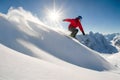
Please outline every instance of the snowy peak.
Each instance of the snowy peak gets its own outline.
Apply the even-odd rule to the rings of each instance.
[[[92,49],[101,53],[115,53],[119,51],[113,46],[112,47],[112,43],[107,40],[105,36],[99,33],[95,33],[91,32],[85,36],[79,35],[78,38],[80,41],[81,42],[88,47]]]
[[[120,51],[120,35],[116,36],[115,36],[112,41],[115,46],[119,48]]]
[[[115,46],[118,50],[119,52],[120,50],[120,33],[115,33],[111,34],[105,35],[106,39],[110,42],[111,42],[113,46]]]
[[[112,41],[114,38],[115,37],[120,35],[120,33],[112,33],[114,34],[109,34],[105,35],[105,36],[108,41]]]

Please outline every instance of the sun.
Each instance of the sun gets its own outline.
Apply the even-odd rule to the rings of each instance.
[[[56,11],[50,11],[48,14],[49,18],[54,21],[58,21],[60,17],[60,14]]]
[[[50,10],[48,13],[48,16],[50,20],[55,21],[59,21],[60,19],[60,12],[54,10]]]
[[[45,8],[45,13],[48,15],[46,16],[49,21],[53,23],[53,22],[55,23],[58,22],[56,23],[60,22],[63,17],[63,15],[64,11],[62,10],[64,10],[63,7],[64,6],[59,6],[59,8],[56,4],[56,0],[52,0],[52,5],[48,7],[49,6],[45,7],[46,9]]]
[[[48,9],[47,7],[47,14],[49,19],[53,21],[59,21],[61,17],[62,12],[61,9],[62,8],[56,9],[56,2],[55,1],[57,0],[53,0],[53,2],[52,9]]]

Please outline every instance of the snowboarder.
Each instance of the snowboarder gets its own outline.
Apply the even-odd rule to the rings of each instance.
[[[69,27],[68,25],[68,30],[71,31],[71,35],[70,36],[74,38],[76,38],[76,34],[78,33],[78,29],[76,29],[78,26],[83,35],[85,35],[83,28],[80,21],[81,21],[82,17],[83,16],[79,16],[73,19],[65,19],[62,21],[70,22]]]

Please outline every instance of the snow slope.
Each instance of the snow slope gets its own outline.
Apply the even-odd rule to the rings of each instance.
[[[107,78],[110,80],[119,80],[120,78],[119,74],[115,74],[108,72],[97,72],[97,71],[112,70],[116,68],[96,52],[86,47],[77,41],[77,40],[66,37],[64,33],[58,30],[56,31],[52,29],[48,28],[51,26],[47,26],[42,23],[39,19],[35,17],[29,12],[21,8],[17,8],[19,9],[10,9],[7,15],[1,13],[0,16],[0,42],[2,45],[0,45],[0,63],[1,61],[0,68],[0,78],[3,80],[11,79],[12,80],[20,80],[22,79],[31,80],[35,79],[36,80],[38,79],[45,80],[74,80],[82,79],[87,80],[91,78],[93,80],[106,80]],[[4,45],[10,48],[7,48],[3,46],[3,45]],[[83,68],[87,68],[88,69],[83,69]],[[97,70],[95,71],[91,71],[93,70]],[[17,51],[12,51],[15,50]],[[89,69],[90,69],[92,70],[88,70]],[[88,74],[90,75],[85,75]],[[105,79],[103,78],[106,77]]]
[[[107,57],[107,60],[112,64],[119,68],[120,68],[120,53],[115,53],[117,54],[113,54]]]
[[[69,64],[69,67],[63,67],[64,65],[64,63],[62,67],[58,65],[53,64],[42,60],[41,59],[37,59],[26,55],[23,55],[23,54],[10,49],[6,47],[1,44],[0,45],[0,80],[77,80],[82,79],[87,80],[91,79],[94,80],[107,80],[105,79],[110,80],[118,80],[120,79],[119,75],[111,73],[105,72],[97,72],[89,70],[88,70],[74,66],[74,65]]]

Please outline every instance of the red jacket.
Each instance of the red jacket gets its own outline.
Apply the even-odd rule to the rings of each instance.
[[[80,19],[64,19],[65,20],[63,21],[70,22],[69,28],[74,27],[74,28],[79,27],[80,30],[83,34],[84,31],[82,26],[79,20]]]

